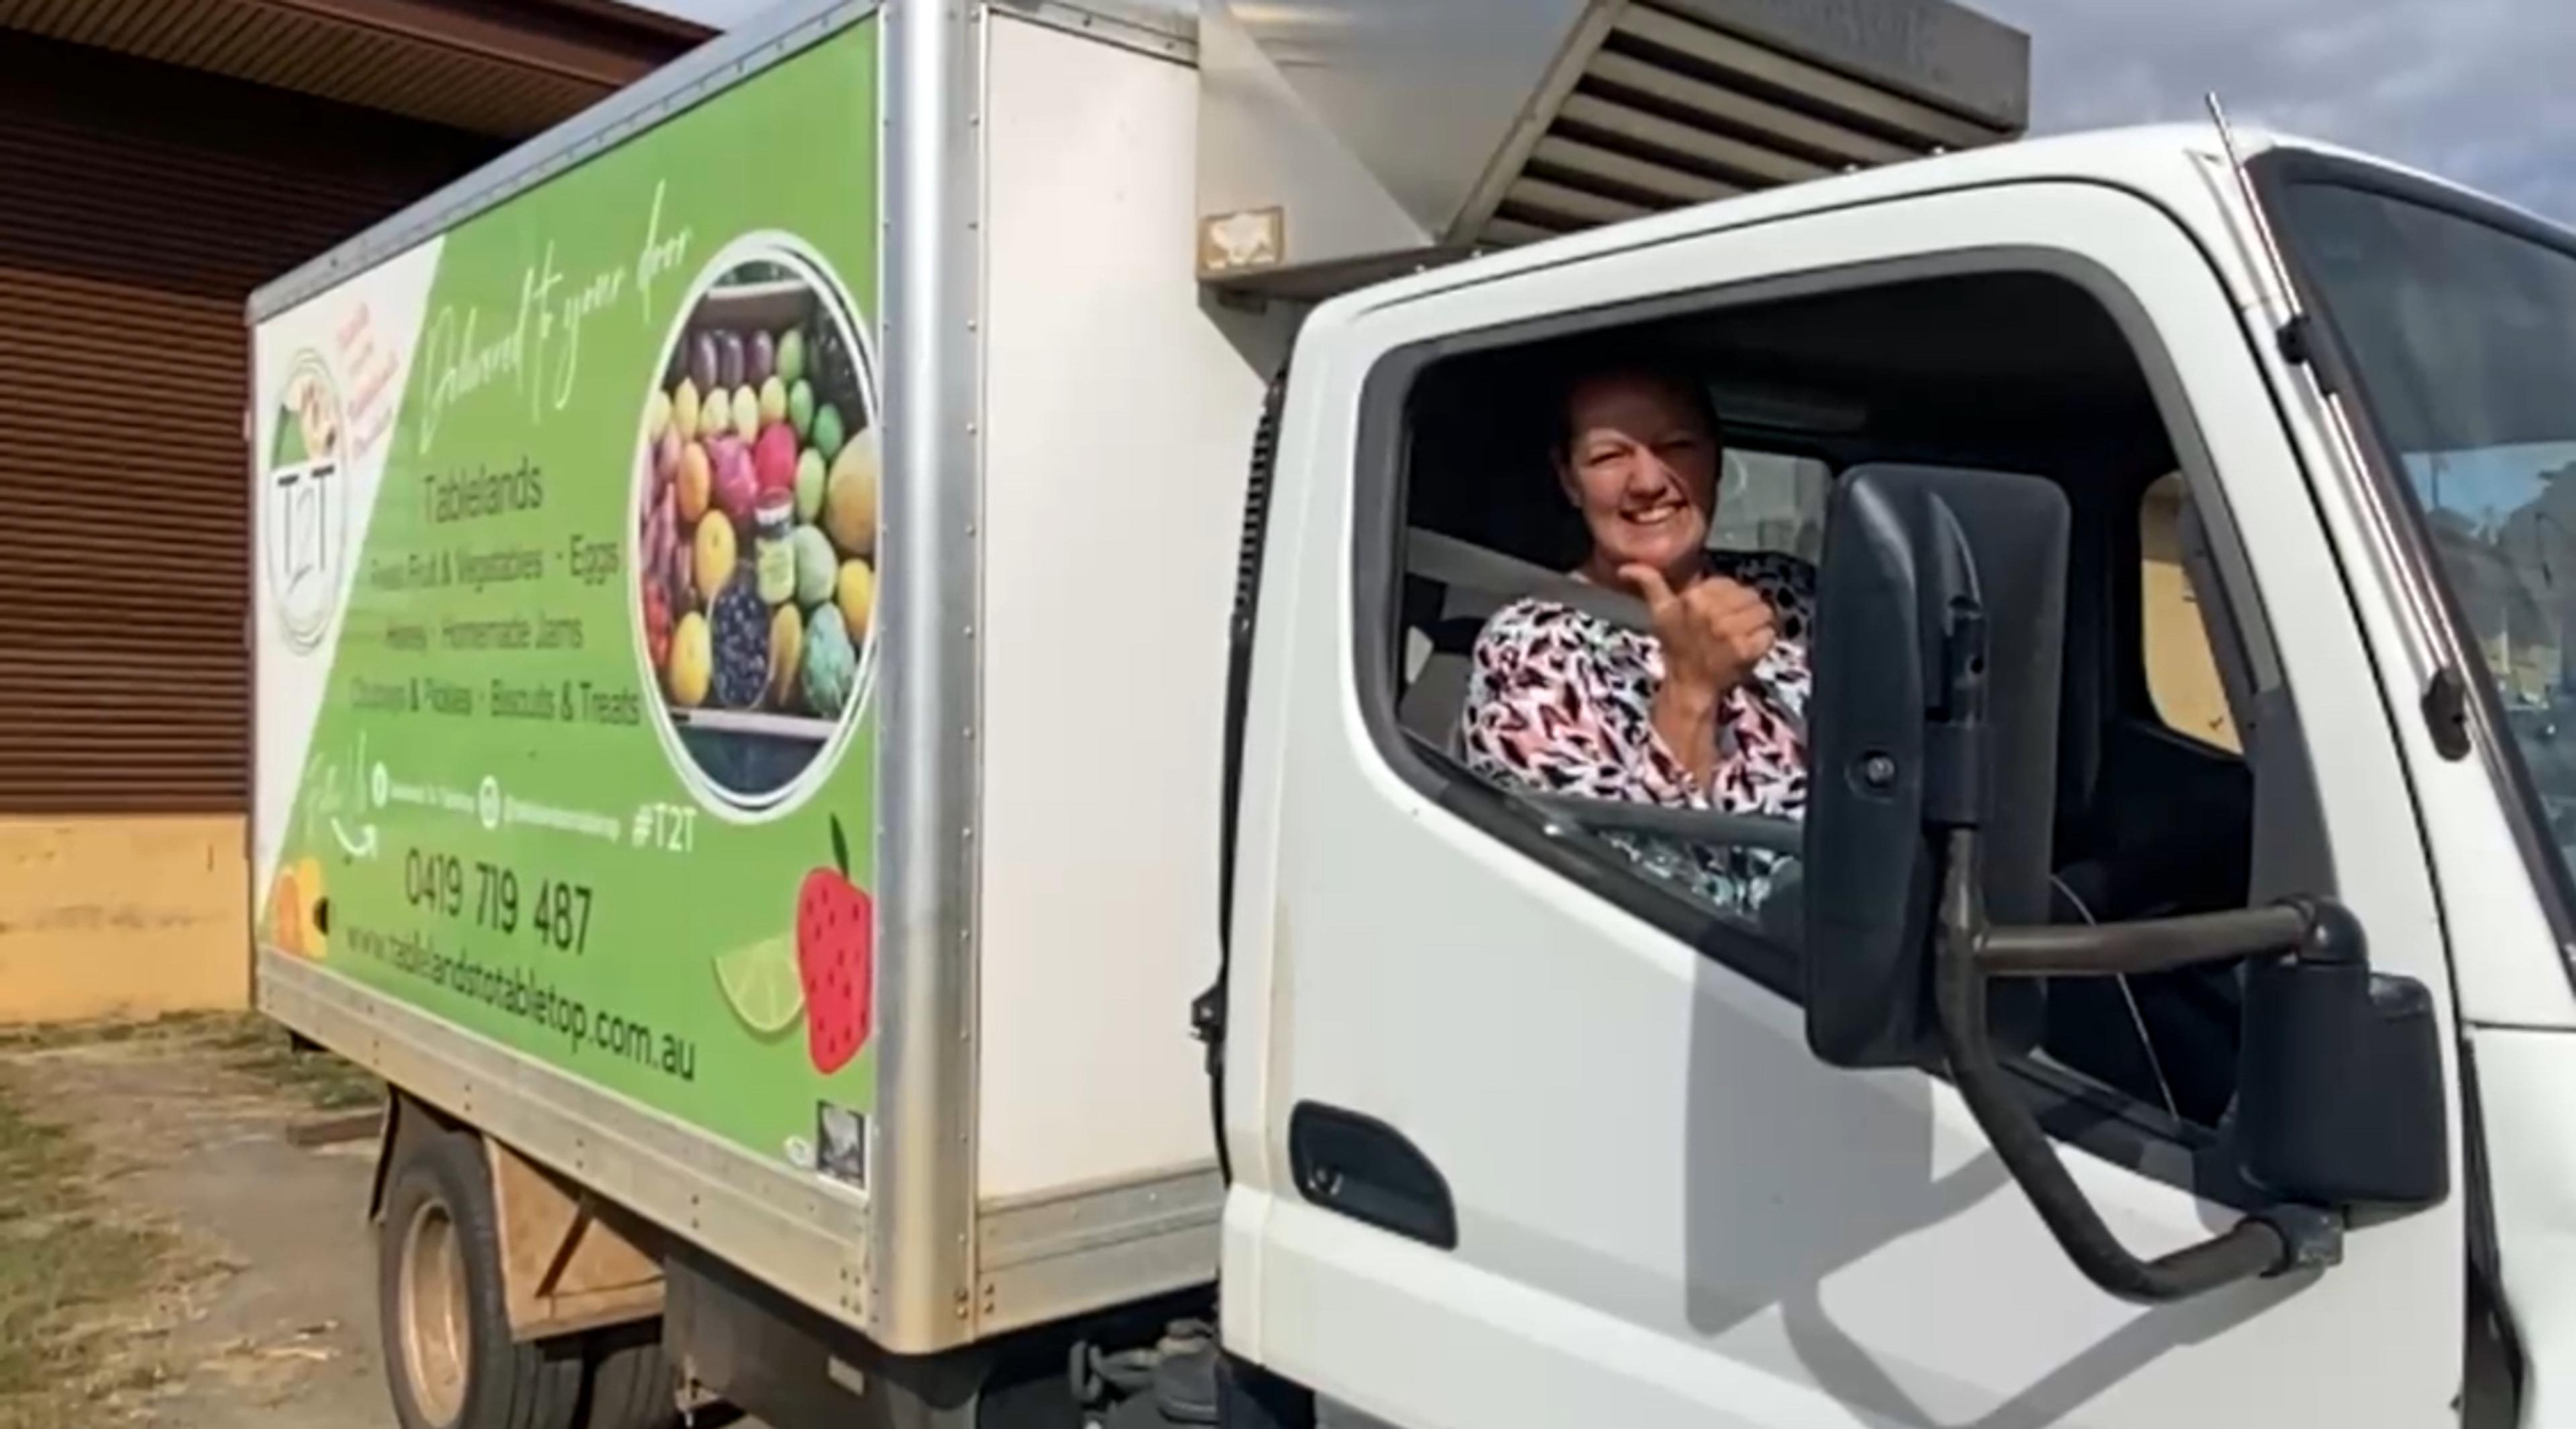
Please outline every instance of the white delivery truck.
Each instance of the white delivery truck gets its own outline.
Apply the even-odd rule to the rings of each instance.
[[[2019,143],[2022,38],[1935,0],[1858,7],[1727,0],[1208,4],[1194,20],[1043,0],[801,6],[744,29],[253,298],[258,1002],[394,1086],[375,1199],[389,1380],[406,1429],[613,1429],[730,1402],[775,1425],[1244,1425],[2576,1423],[2575,1166],[2560,1121],[2576,1099],[2576,766],[2562,733],[2576,426],[2576,237],[2434,180],[2330,149],[2207,125]],[[1601,362],[1650,362],[1707,390],[1725,434],[1713,543],[1814,559],[1802,821],[1556,795],[1473,773],[1457,738],[1478,630],[1522,596],[1634,626],[1639,608],[1567,577],[1584,547],[1549,454],[1567,378]],[[1766,859],[1767,896],[1712,903],[1675,848]]]

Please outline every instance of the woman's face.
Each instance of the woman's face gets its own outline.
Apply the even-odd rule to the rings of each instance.
[[[1628,565],[1647,565],[1676,578],[1701,561],[1711,522],[1720,456],[1719,444],[1702,410],[1683,393],[1651,377],[1619,375],[1581,383],[1568,397],[1570,440],[1560,459],[1560,478],[1585,518],[1593,543],[1592,569],[1610,575]]]

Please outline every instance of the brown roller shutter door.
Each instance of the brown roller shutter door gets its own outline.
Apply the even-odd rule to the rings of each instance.
[[[245,807],[249,681],[246,651],[245,301],[249,291],[466,168],[485,146],[277,92],[0,32],[0,578],[0,813],[221,812]]]

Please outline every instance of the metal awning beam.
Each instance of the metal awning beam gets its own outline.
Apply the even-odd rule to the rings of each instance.
[[[488,0],[246,0],[255,7],[306,15],[611,89],[624,87],[713,32],[680,20],[622,6],[566,3],[562,0],[518,0],[506,4]]]

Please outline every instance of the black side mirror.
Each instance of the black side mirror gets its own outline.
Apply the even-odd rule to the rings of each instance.
[[[2242,1167],[2249,1184],[2281,1199],[2318,1205],[2412,1208],[2436,1204],[2448,1195],[2447,1120],[2437,1018],[2429,992],[2416,980],[2371,972],[2360,926],[2340,904],[2316,904],[2314,932],[2295,953],[2255,963],[2247,969],[2238,1105]]]
[[[2068,511],[2055,487],[2033,479],[1917,468],[1859,468],[1846,476],[1834,499],[1819,600],[1810,719],[1810,799],[1805,832],[1807,1032],[1818,1057],[1845,1066],[1886,1066],[1940,1057],[1996,1152],[2076,1267],[2109,1292],[2145,1303],[2183,1298],[2250,1277],[2331,1264],[2340,1256],[2341,1211],[2359,1204],[2418,1207],[2447,1196],[2447,1118],[2433,1001],[2418,982],[2370,973],[2360,925],[2327,899],[2098,927],[2046,925]],[[2150,1261],[2127,1252],[2067,1172],[2001,1058],[2037,1034],[2044,979],[2127,975],[2241,960],[2248,969],[2237,1136],[2247,1181],[2273,1199],[2221,1234]]]
[[[1981,471],[1861,465],[1842,477],[1831,500],[1819,587],[1810,712],[1810,797],[1804,830],[1804,1001],[1810,1047],[1822,1061],[1851,1068],[1915,1064],[1938,1054],[1929,954],[1942,827],[1983,827],[1982,901],[1997,920],[2034,923],[2046,918],[2070,518],[2063,492],[2043,479]],[[2007,1046],[2035,1042],[2044,1010],[2036,982],[1999,988],[1991,1023]]]

